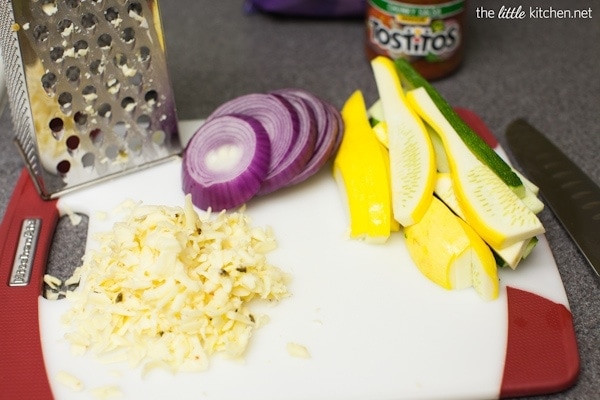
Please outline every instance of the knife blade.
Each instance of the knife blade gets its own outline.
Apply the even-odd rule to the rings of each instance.
[[[540,132],[523,119],[517,119],[509,124],[506,133],[508,146],[518,163],[527,177],[540,188],[540,194],[545,199],[547,204],[567,231],[598,276],[600,276],[600,247],[599,243],[600,229],[600,187],[587,175],[555,145]]]

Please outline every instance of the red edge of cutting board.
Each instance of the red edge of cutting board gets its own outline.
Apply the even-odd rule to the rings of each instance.
[[[507,287],[508,309],[508,339],[503,378],[500,395],[504,398],[557,392],[567,389],[576,382],[579,372],[579,356],[571,313],[565,306],[523,290]]]
[[[15,187],[0,228],[1,272],[3,282],[0,286],[0,301],[3,309],[0,314],[0,397],[4,399],[34,399],[39,400],[52,399],[52,394],[46,371],[41,343],[38,312],[38,301],[42,292],[43,278],[46,269],[48,253],[58,218],[58,212],[55,200],[43,201],[39,195],[26,169],[23,169]],[[29,284],[22,287],[9,287],[9,282],[14,257],[21,228],[22,219],[39,217],[42,221]]]
[[[0,313],[1,359],[0,366],[0,393],[8,398],[52,399],[52,394],[44,363],[39,327],[38,304],[47,257],[47,251],[36,257],[30,285],[23,288],[9,288],[8,283],[13,255],[5,249],[16,248],[15,238],[11,243],[11,221],[31,216],[31,210],[45,221],[41,238],[52,238],[58,216],[56,201],[44,201],[39,197],[27,171],[23,170],[15,188],[0,229],[0,237],[2,241],[1,266],[5,284],[1,285],[0,292],[3,307],[14,311]],[[566,389],[575,383],[579,372],[579,358],[571,312],[564,306],[529,292],[507,287],[508,320],[508,336],[506,356],[500,394],[502,398],[550,393]],[[492,147],[497,147],[498,143],[494,135],[478,116],[469,110],[457,108],[457,113]],[[49,249],[49,243],[39,243],[40,248]]]

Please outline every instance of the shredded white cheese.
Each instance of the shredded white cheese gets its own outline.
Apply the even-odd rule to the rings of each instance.
[[[267,261],[266,254],[277,247],[271,229],[254,227],[243,211],[200,217],[193,208],[191,198],[187,195],[184,207],[153,206],[130,202],[121,207],[127,214],[123,220],[114,224],[112,230],[98,235],[99,249],[86,253],[81,270],[81,283],[78,289],[66,295],[73,307],[62,317],[68,329],[66,337],[75,352],[91,351],[109,361],[127,361],[133,366],[143,365],[145,370],[161,367],[176,371],[197,371],[207,369],[210,354],[219,352],[236,358],[243,354],[254,329],[265,321],[265,317],[253,314],[247,304],[254,299],[278,300],[287,296],[287,275]]]

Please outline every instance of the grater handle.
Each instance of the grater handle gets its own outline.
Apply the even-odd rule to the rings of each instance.
[[[27,170],[23,169],[14,190],[0,227],[0,271],[3,281],[0,285],[0,299],[2,299],[2,309],[0,313],[0,346],[2,357],[0,365],[0,393],[7,398],[52,399],[52,394],[44,362],[41,342],[38,311],[38,303],[42,292],[43,280],[49,252],[59,215],[55,200],[44,201],[40,197]],[[29,257],[32,261],[28,284],[21,284],[20,279],[15,278],[15,259],[29,252],[21,247],[25,221],[38,220],[37,241]],[[25,237],[32,238],[30,231]]]

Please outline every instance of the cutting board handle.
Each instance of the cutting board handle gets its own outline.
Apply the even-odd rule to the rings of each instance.
[[[0,313],[0,352],[2,359],[0,366],[0,392],[4,398],[52,399],[52,394],[44,362],[39,326],[38,305],[42,291],[44,275],[50,248],[59,216],[56,200],[42,200],[37,191],[26,169],[22,170],[0,226],[0,271],[3,281],[0,285],[0,299],[2,299],[2,309]]]

